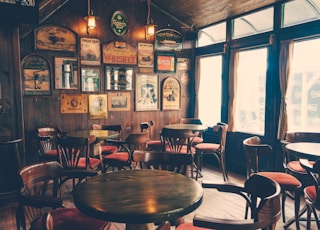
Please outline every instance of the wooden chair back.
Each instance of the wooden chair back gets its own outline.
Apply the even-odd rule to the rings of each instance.
[[[26,229],[26,225],[36,219],[43,212],[43,208],[50,208],[52,209],[62,207],[62,202],[59,198],[59,180],[61,175],[62,169],[61,165],[55,161],[48,162],[38,163],[26,166],[21,169],[19,173],[21,177],[22,188],[18,194],[18,200],[19,204],[16,213],[16,217],[18,229]]]
[[[175,129],[162,128],[161,135],[161,139],[163,147],[162,146],[163,151],[167,151],[179,153],[190,153],[194,152],[192,148],[193,139],[199,136],[199,132],[193,132],[192,130],[188,129],[179,129],[175,130]]]
[[[133,133],[128,136],[125,141],[125,142],[129,149],[131,153],[135,150],[145,150],[146,148],[146,143],[149,139],[149,135],[148,132],[145,132],[141,133]]]
[[[56,127],[51,127],[47,126],[49,127],[41,127],[37,129],[38,147],[38,153],[41,161],[42,160],[58,160],[58,156],[56,152],[56,142],[57,136],[61,136],[63,132],[60,128]],[[52,154],[49,154],[51,150],[55,152]],[[56,157],[54,157],[54,153],[56,154]]]
[[[259,172],[260,171],[259,166],[259,156],[270,156],[272,153],[272,148],[270,145],[266,144],[261,144],[261,139],[257,136],[253,136],[248,138],[243,141],[243,146],[246,156],[246,169],[247,175],[246,173],[247,179],[253,173]]]
[[[203,184],[203,188],[214,188],[222,192],[228,192],[239,195],[246,200],[249,207],[250,207],[251,219],[224,219],[208,217],[197,215],[194,216],[193,222],[195,226],[203,227],[211,229],[231,230],[238,229],[244,230],[257,229],[274,229],[276,223],[279,219],[281,215],[280,198],[280,193],[281,189],[278,183],[260,175],[254,174],[246,181],[244,187],[240,187],[229,184]]]
[[[154,151],[141,151],[137,150],[133,152],[133,161],[137,163],[140,167],[142,169],[157,169],[170,171],[186,175],[187,171],[187,167],[193,166],[192,165],[193,161],[192,156],[191,154],[185,154],[168,152]]]

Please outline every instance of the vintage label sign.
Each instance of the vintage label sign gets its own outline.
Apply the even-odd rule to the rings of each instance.
[[[157,31],[155,37],[155,49],[158,51],[181,51],[182,49],[182,34],[175,30],[171,29],[164,29]]]
[[[61,94],[60,97],[61,105],[60,110],[61,114],[71,114],[88,113],[88,95],[86,94]]]
[[[137,63],[137,53],[136,48],[132,47],[132,46],[125,42],[120,42],[117,41],[106,44],[103,45],[103,63],[108,64],[117,64],[136,65]]]
[[[126,34],[128,29],[128,24],[127,17],[125,13],[121,11],[115,11],[112,16],[111,21],[111,28],[114,33],[118,36],[122,36]]]

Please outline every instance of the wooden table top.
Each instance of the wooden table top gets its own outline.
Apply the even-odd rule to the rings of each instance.
[[[80,130],[82,131],[77,131],[69,132],[68,131],[67,136],[72,137],[76,137],[87,138],[93,135],[100,139],[113,139],[118,137],[119,136],[119,132],[115,131],[107,130]]]
[[[79,185],[73,195],[75,205],[82,212],[90,216],[109,221],[132,224],[138,224],[158,222],[166,220],[172,220],[185,215],[193,211],[200,206],[202,202],[203,192],[201,185],[194,180],[183,175],[167,171],[157,170],[122,170],[111,173],[106,173],[95,177],[86,181]]]
[[[209,128],[205,125],[193,124],[172,124],[168,125],[165,125],[164,128],[170,129],[174,129],[178,130],[183,129],[189,129],[195,131],[204,131],[208,129]]]
[[[297,155],[300,157],[305,157],[309,159],[312,158],[317,158],[317,160],[320,156],[320,143],[304,142],[298,142],[294,143],[290,143],[285,146],[288,150]]]

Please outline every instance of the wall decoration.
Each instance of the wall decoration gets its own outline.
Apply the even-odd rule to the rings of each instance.
[[[84,65],[100,65],[101,61],[101,54],[100,45],[100,41],[99,39],[91,38],[81,38],[80,41],[80,48],[81,64]]]
[[[23,78],[24,96],[40,96],[51,95],[51,68],[48,60],[43,56],[36,54],[31,54],[27,56],[22,60],[22,70]]]
[[[162,87],[162,110],[176,110],[180,109],[180,91],[181,93],[179,81],[176,78],[172,77],[167,77],[164,81]]]
[[[175,73],[176,71],[176,55],[171,53],[156,53],[155,58],[155,72],[160,73]]]
[[[35,44],[35,49],[44,50],[59,51],[76,52],[77,50],[77,36],[75,32],[67,28],[61,26],[47,25],[39,27],[34,30]]]
[[[106,90],[132,90],[133,68],[120,67],[112,66],[105,66],[105,84]]]
[[[105,94],[101,94],[93,95],[95,94],[90,94],[89,97],[89,113],[90,119],[104,119],[108,118],[107,101],[107,95]]]
[[[140,111],[157,110],[159,109],[159,93],[158,80],[158,76],[155,74],[150,74],[138,73],[136,74],[135,95],[135,107],[136,111]]]
[[[180,77],[181,83],[184,85],[188,85],[190,81],[190,78],[188,72],[183,72]]]
[[[128,22],[126,13],[125,13],[122,11],[118,10],[113,13],[111,20],[111,28],[115,35],[120,36],[122,36],[126,34],[128,30]]]
[[[60,110],[61,114],[79,114],[88,113],[88,96],[85,94],[60,94],[60,99],[61,105]]]
[[[131,107],[131,96],[130,92],[108,92],[108,110],[111,111],[130,111]]]
[[[182,49],[182,34],[179,32],[175,30],[171,29],[161,29],[163,30],[158,30],[155,35],[155,50],[158,51],[181,51]]]
[[[188,58],[177,58],[177,70],[190,70],[190,59]]]
[[[138,43],[138,66],[141,67],[148,67],[153,68],[154,66],[154,51],[153,44],[147,43]]]
[[[79,71],[78,58],[66,57],[55,57],[54,59],[55,71],[55,89],[66,89],[75,90],[79,89]]]
[[[100,92],[101,87],[100,72],[100,68],[84,67],[82,67],[81,70],[81,88],[82,92]]]
[[[104,44],[102,49],[103,51],[103,63],[108,64],[119,64],[132,65],[136,65],[137,63],[137,53],[136,48],[133,47],[127,43],[125,42],[115,41],[110,43]]]

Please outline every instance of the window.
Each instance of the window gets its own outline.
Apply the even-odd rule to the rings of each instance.
[[[260,48],[256,49],[239,52],[239,60],[237,69],[236,92],[236,101],[235,130],[239,132],[251,133],[260,135],[264,135],[265,121],[265,106],[266,84],[267,58],[267,48]]]
[[[199,32],[199,36],[198,40],[197,47],[201,47],[210,45],[215,44],[221,42],[225,42],[226,40],[226,22],[223,22],[218,24],[210,26],[200,30]]]
[[[200,73],[199,96],[199,117],[203,123],[209,126],[212,126],[217,123],[221,121],[221,92],[222,84],[221,80],[222,76],[222,55],[216,55],[218,56],[200,57],[199,65]]]
[[[286,99],[287,105],[288,127],[288,131],[295,131],[310,132],[314,131],[318,132],[320,129],[320,68],[318,56],[320,52],[320,38],[311,40],[295,42],[294,44],[292,61],[291,66],[291,74],[289,77]]]
[[[270,31],[273,30],[273,20],[274,8],[272,7],[267,9],[245,15],[232,20],[233,29],[232,38],[234,39],[248,36]]]

